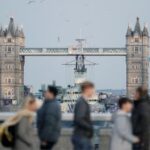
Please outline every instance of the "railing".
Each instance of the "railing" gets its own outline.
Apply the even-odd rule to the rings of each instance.
[[[126,56],[126,48],[84,48],[81,50],[73,48],[24,48],[20,49],[20,55],[23,56],[73,56],[77,55],[94,56]]]

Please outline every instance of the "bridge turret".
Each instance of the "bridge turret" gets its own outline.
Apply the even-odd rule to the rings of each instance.
[[[22,59],[19,55],[20,48],[23,48],[25,39],[22,33],[23,33],[23,30],[16,26],[13,18],[11,16],[8,27],[5,29],[0,29],[1,36],[0,37],[0,104],[1,108],[7,108],[10,110],[14,110],[16,107],[17,106],[21,104],[21,102],[23,99],[24,92],[23,91],[23,86],[24,78],[23,80],[24,68],[24,59]]]
[[[139,17],[137,17],[137,18],[134,30],[133,34],[136,35],[142,36],[142,33],[140,24]]]
[[[134,30],[129,36],[126,36],[127,57],[127,92],[129,97],[133,97],[134,92],[137,87],[142,85],[148,88],[148,65],[149,47],[149,41],[148,30],[145,26],[142,32],[139,19],[138,17],[137,19]]]
[[[131,37],[133,32],[132,33],[132,29],[130,25],[128,25],[127,34],[126,32],[126,37]]]
[[[143,31],[143,36],[148,37],[149,37],[149,34],[147,25],[145,24]]]

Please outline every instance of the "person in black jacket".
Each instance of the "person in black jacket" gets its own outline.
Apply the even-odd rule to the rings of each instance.
[[[147,89],[143,88],[145,87],[140,87],[138,88],[137,88],[135,96],[134,107],[132,114],[132,120],[133,130],[133,134],[139,137],[140,141],[140,143],[138,144],[134,144],[133,146],[133,150],[150,150],[150,100],[149,98]]]
[[[44,150],[51,150],[53,147],[57,142],[60,135],[61,125],[61,111],[59,103],[56,99],[57,94],[58,92],[56,88],[57,87],[49,86],[48,85],[48,89],[45,94],[45,100],[42,107],[39,110],[37,114],[37,125],[39,137],[41,141],[41,149]]]
[[[74,132],[72,138],[72,142],[74,146],[74,150],[91,150],[92,148],[91,141],[92,136],[93,138],[93,127],[90,115],[90,107],[88,103],[88,99],[90,99],[93,95],[95,91],[94,86],[94,84],[90,82],[86,81],[81,86],[82,95],[78,100],[75,107],[74,114]]]

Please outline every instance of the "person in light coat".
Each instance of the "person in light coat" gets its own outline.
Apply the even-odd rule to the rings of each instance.
[[[33,124],[34,113],[37,109],[37,106],[35,98],[32,96],[28,96],[25,100],[25,102],[22,109],[18,111],[15,115],[5,121],[3,124],[4,128],[5,127],[13,125],[16,125],[15,142],[15,144],[12,150],[39,150],[40,148],[39,143],[39,139],[38,141],[37,135],[35,131],[35,127],[34,129]]]
[[[132,102],[127,98],[121,98],[119,101],[119,105],[120,109],[113,117],[113,121],[114,125],[112,130],[112,134],[110,146],[110,150],[132,150],[132,144],[135,143],[139,142],[139,139],[135,136],[132,133],[132,127],[130,119],[130,115],[128,114],[131,112],[133,105],[132,107]]]

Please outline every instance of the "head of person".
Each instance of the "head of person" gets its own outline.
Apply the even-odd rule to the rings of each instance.
[[[36,112],[38,108],[37,103],[37,102],[34,96],[27,96],[25,99],[24,103],[23,108],[24,109],[34,112]]]
[[[141,86],[137,88],[135,92],[135,100],[141,100],[143,98],[141,97],[146,97],[148,95],[148,91],[147,88],[143,87],[145,86]]]
[[[58,91],[56,87],[54,86],[48,86],[47,91],[45,93],[45,97],[47,100],[51,100],[55,99],[58,94]]]
[[[128,113],[132,111],[133,105],[131,100],[125,97],[121,98],[120,98],[118,103],[120,110],[121,110]]]
[[[91,98],[95,93],[95,87],[93,83],[89,81],[86,81],[82,83],[81,86],[81,90],[82,94],[88,98]]]

